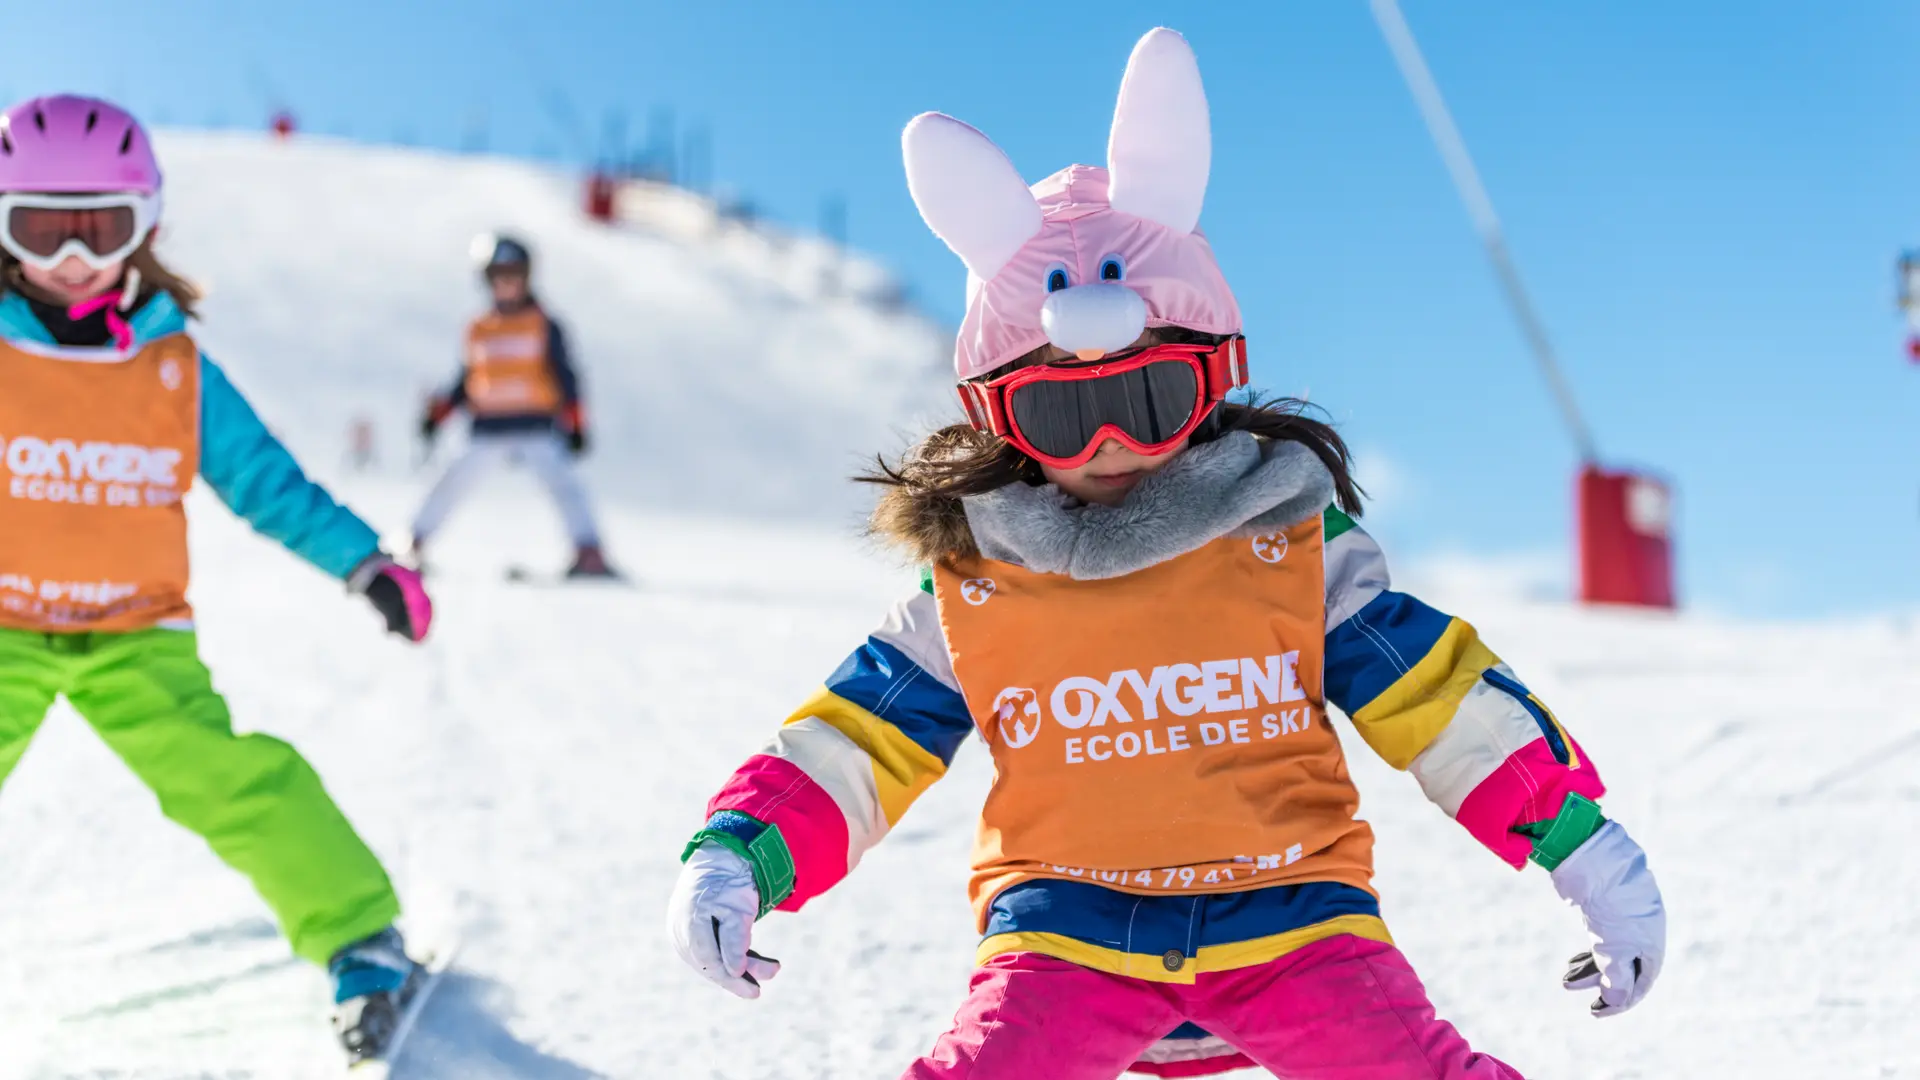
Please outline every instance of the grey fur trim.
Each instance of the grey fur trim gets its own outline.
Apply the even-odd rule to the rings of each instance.
[[[1016,484],[964,500],[968,522],[983,557],[1017,564],[1031,570],[1091,580],[1123,576],[1189,552],[1223,536],[1282,528],[1318,514],[1334,501],[1333,476],[1306,445],[1288,441],[1263,442],[1247,432],[1234,432],[1216,441],[1187,449],[1158,472],[1143,479],[1119,507],[1082,505],[1055,486]]]

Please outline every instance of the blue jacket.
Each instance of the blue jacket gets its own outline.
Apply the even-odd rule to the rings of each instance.
[[[323,571],[343,581],[358,564],[380,548],[375,531],[306,476],[288,450],[272,434],[220,368],[202,352],[200,356],[200,475],[230,508],[260,532],[276,540]],[[185,316],[168,296],[160,293],[142,304],[129,319],[138,345],[188,329]],[[51,346],[57,342],[19,294],[0,295],[0,338]]]

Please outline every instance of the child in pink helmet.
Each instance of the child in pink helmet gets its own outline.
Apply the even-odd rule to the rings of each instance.
[[[166,816],[204,837],[219,856],[253,881],[300,956],[330,967],[344,1040],[353,1057],[377,1053],[413,969],[393,924],[400,908],[389,878],[296,750],[265,734],[238,735],[197,651],[189,582],[185,492],[197,476],[247,521],[372,603],[391,632],[418,643],[427,632],[433,610],[417,574],[383,554],[373,530],[309,479],[217,366],[198,349],[188,324],[198,292],[159,261],[152,244],[162,205],[162,176],[145,131],[125,110],[93,97],[57,96],[28,100],[0,113],[0,782],[16,765],[50,706],[62,694],[155,793]]]
[[[1126,1069],[1190,1077],[1253,1064],[1294,1080],[1518,1077],[1439,1018],[1387,930],[1372,883],[1371,842],[1327,707],[1339,707],[1366,743],[1508,865],[1543,864],[1557,893],[1580,910],[1593,943],[1563,977],[1604,1018],[1638,1004],[1659,973],[1666,935],[1660,894],[1639,846],[1595,805],[1604,790],[1595,767],[1559,721],[1465,623],[1391,588],[1381,550],[1363,530],[1344,442],[1292,400],[1259,406],[1226,400],[1248,381],[1240,312],[1197,225],[1211,161],[1207,105],[1194,56],[1180,35],[1161,28],[1137,45],[1122,84],[1104,169],[1076,164],[1030,187],[984,134],[941,114],[916,117],[903,136],[909,186],[925,220],[969,268],[968,307],[955,352],[968,424],[941,429],[873,479],[886,486],[872,525],[926,566],[922,583],[714,796],[668,907],[677,952],[714,983],[755,998],[780,966],[750,949],[755,921],[774,909],[796,911],[841,880],[978,733],[995,765],[971,864],[979,965],[952,1028],[904,1074],[910,1078],[1108,1080]]]

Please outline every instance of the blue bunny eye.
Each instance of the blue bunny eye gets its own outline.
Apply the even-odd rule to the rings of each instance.
[[[1125,276],[1125,265],[1124,260],[1119,254],[1110,254],[1101,260],[1099,277],[1101,281],[1122,281]]]
[[[1057,263],[1049,267],[1045,275],[1046,288],[1049,293],[1067,289],[1070,285],[1070,281],[1064,265]]]

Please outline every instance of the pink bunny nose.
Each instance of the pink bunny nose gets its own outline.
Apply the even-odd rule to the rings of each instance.
[[[1087,351],[1101,355],[1129,347],[1145,329],[1147,306],[1139,294],[1124,284],[1098,281],[1049,293],[1041,311],[1042,327],[1049,341],[1062,350],[1082,357]]]

